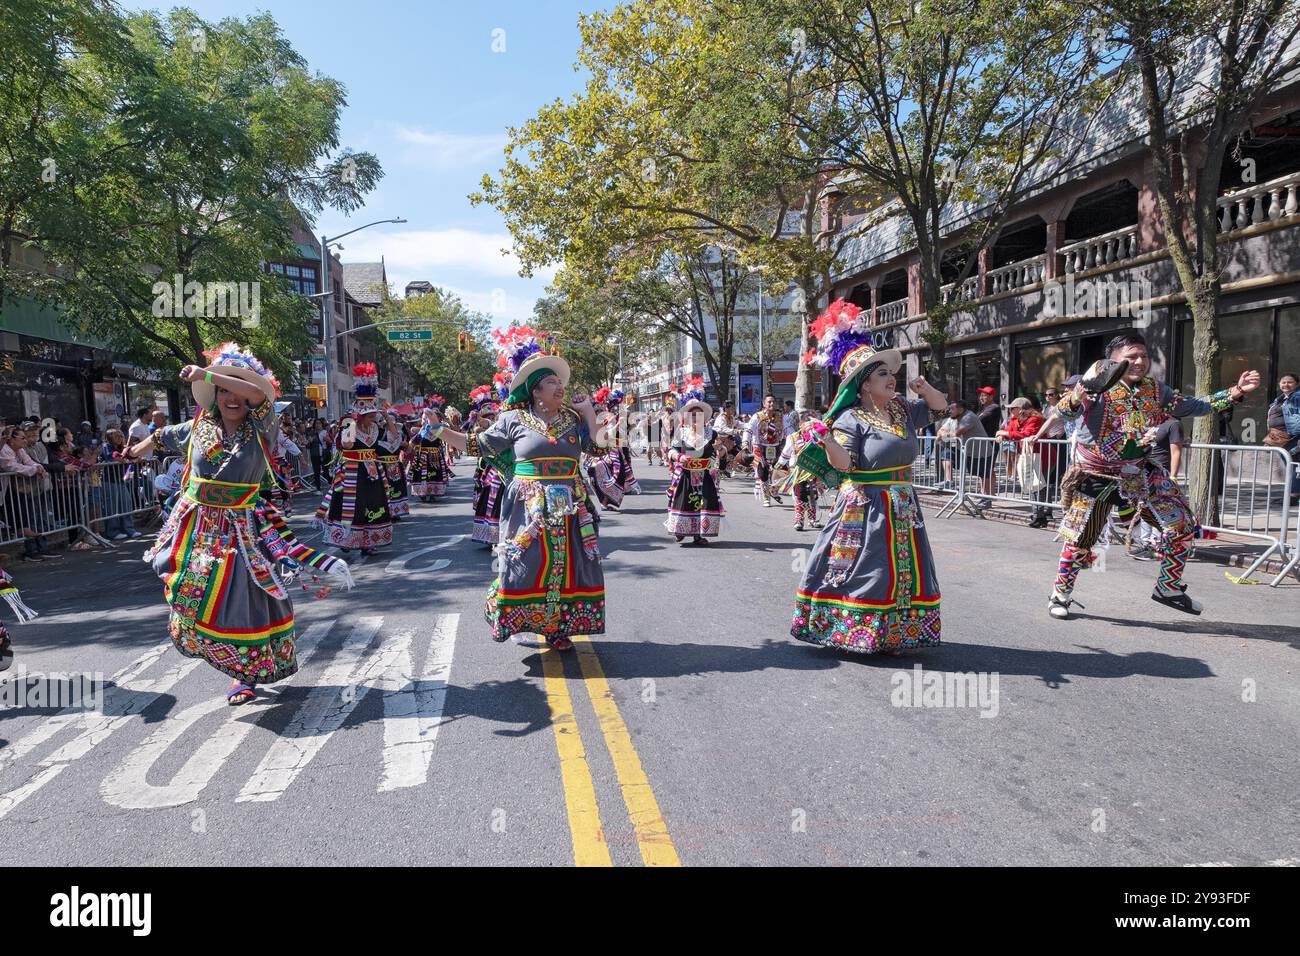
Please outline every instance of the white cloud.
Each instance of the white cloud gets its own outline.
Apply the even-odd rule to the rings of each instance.
[[[401,162],[441,171],[446,171],[469,166],[480,166],[489,161],[501,158],[508,139],[505,133],[470,134],[441,131],[426,131],[419,128],[399,125],[394,128],[395,140],[405,145],[398,155]]]
[[[386,261],[390,278],[396,272],[440,284],[439,275],[449,269],[484,276],[518,278],[520,265],[516,256],[510,252],[511,240],[508,233],[488,233],[462,229],[390,231],[369,230],[344,240],[343,261]],[[549,267],[537,271],[534,277],[545,283],[555,276],[556,268]]]

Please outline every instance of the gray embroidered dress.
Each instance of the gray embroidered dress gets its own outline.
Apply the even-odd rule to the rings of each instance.
[[[836,419],[830,436],[850,453],[851,470],[843,474],[834,510],[816,542],[797,593],[792,636],[802,641],[867,654],[935,644],[940,642],[940,594],[922,513],[911,484],[911,466],[919,449],[916,432],[928,422],[932,414],[924,402],[897,397],[887,407],[888,421],[874,422],[860,407],[847,410]]]
[[[605,450],[595,445],[578,413],[565,408],[549,427],[526,410],[506,410],[487,430],[467,437],[467,454],[485,458],[502,475],[505,483],[498,550],[502,570],[489,590],[484,611],[495,641],[503,641],[517,633],[542,634],[549,642],[560,638],[604,633],[605,593],[598,547],[596,510],[579,466],[580,454],[599,454]]]

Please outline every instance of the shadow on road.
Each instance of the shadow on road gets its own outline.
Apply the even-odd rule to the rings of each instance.
[[[1295,649],[1300,649],[1300,627],[1284,625],[1269,625],[1239,622],[1210,621],[1198,618],[1182,622],[1157,622],[1114,618],[1075,612],[1076,617],[1110,623],[1118,626],[1206,636],[1223,636],[1253,640],[1261,640],[1286,644]]]

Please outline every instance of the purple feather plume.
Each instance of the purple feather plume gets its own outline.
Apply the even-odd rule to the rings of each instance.
[[[870,332],[851,330],[839,332],[827,351],[827,366],[838,374],[844,359],[850,352],[862,345],[868,344],[872,341]]]

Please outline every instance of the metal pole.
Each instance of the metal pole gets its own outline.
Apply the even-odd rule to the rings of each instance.
[[[333,383],[332,341],[333,333],[332,297],[330,292],[328,239],[323,233],[321,237],[321,290],[324,294],[321,300],[322,334],[325,358],[326,409],[326,419],[332,421],[335,417],[335,391]]]

